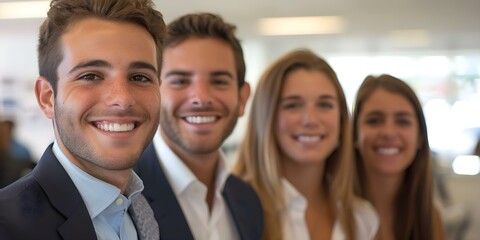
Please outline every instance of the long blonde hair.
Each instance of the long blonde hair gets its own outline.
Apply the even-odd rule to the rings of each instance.
[[[280,211],[285,206],[281,182],[281,173],[280,166],[281,152],[274,133],[274,126],[277,114],[279,99],[287,74],[298,69],[303,69],[319,71],[327,75],[335,87],[338,97],[338,102],[340,109],[340,123],[341,129],[338,146],[326,160],[322,183],[324,187],[333,213],[339,218],[348,239],[354,239],[355,233],[352,209],[353,196],[354,163],[352,153],[351,125],[349,118],[349,113],[343,90],[334,71],[326,61],[308,50],[296,50],[282,57],[266,69],[259,82],[254,96],[245,138],[239,149],[238,156],[233,172],[251,184],[258,193],[263,204],[265,217],[265,230],[264,239],[282,239],[282,231]],[[340,202],[341,208],[337,207]]]

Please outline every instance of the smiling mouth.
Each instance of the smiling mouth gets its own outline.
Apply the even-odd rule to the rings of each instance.
[[[135,123],[94,123],[94,126],[98,129],[109,132],[127,132],[133,130],[135,127]]]
[[[184,117],[184,120],[189,123],[196,124],[206,124],[215,122],[217,119],[217,117],[215,116],[190,116],[188,117]]]
[[[400,152],[399,148],[389,147],[391,148],[377,148],[376,152],[383,155],[394,155]]]
[[[317,142],[321,141],[324,137],[321,135],[297,135],[299,136],[295,136],[295,139],[300,142],[306,143]]]

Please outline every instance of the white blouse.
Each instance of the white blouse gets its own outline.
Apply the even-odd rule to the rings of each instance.
[[[305,215],[307,207],[307,201],[304,196],[301,195],[286,179],[282,179],[282,184],[286,203],[286,207],[282,213],[282,218],[283,240],[309,240],[310,238],[306,222]],[[356,234],[357,240],[365,240],[374,239],[378,230],[379,224],[379,218],[372,205],[367,201],[356,199],[353,208],[356,227]],[[331,240],[343,240],[347,238],[341,227],[341,224],[337,218],[334,223]]]

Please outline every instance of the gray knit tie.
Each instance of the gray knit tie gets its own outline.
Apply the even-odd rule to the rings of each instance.
[[[155,219],[153,211],[145,198],[141,193],[132,198],[132,203],[129,209],[130,215],[135,225],[137,230],[137,234],[140,240],[160,240],[159,228],[158,224]]]

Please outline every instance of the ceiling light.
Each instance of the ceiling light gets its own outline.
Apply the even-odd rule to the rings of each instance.
[[[49,9],[50,1],[26,1],[24,2],[6,2],[0,3],[0,19],[15,19],[36,18],[42,18],[46,17],[48,9]]]
[[[431,41],[429,33],[425,30],[419,29],[412,29],[410,30],[395,30],[389,32],[388,39],[392,46],[401,48],[420,47],[426,47],[431,45]]]
[[[313,16],[311,17],[296,17],[274,18],[264,18],[259,20],[258,25],[258,30],[261,35],[299,35],[322,34],[333,34],[340,33],[344,31],[344,19],[339,16]]]

